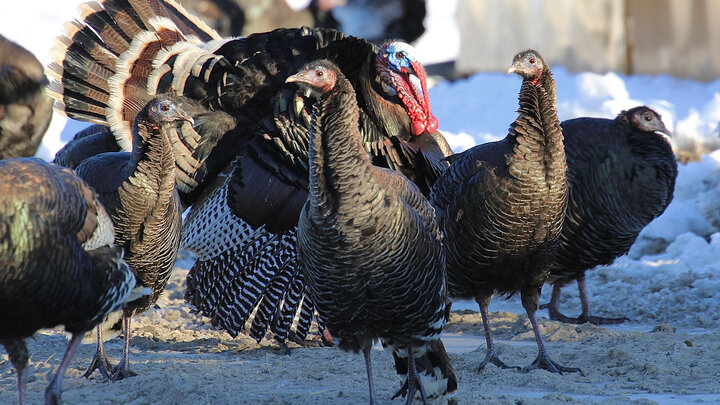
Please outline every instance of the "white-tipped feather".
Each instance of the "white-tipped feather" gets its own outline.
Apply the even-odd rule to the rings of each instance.
[[[131,128],[132,122],[123,117],[125,94],[124,86],[130,75],[130,69],[137,59],[141,52],[148,43],[160,40],[155,32],[147,31],[143,31],[134,37],[128,49],[120,55],[119,59],[116,66],[116,73],[109,79],[108,83],[111,95],[108,101],[108,107],[106,111],[106,116],[112,131],[115,136],[118,143],[123,150],[128,151],[132,151],[132,137]],[[137,112],[147,100],[138,100],[137,105],[138,107]],[[143,91],[147,92],[147,88],[142,88]]]
[[[172,0],[165,0],[161,2],[163,2],[174,8],[182,15],[203,31],[209,36],[214,39],[221,39],[222,37],[213,29],[200,19],[192,14],[187,12],[180,4]]]
[[[85,333],[81,341],[82,344],[92,344],[97,342],[97,328],[101,328],[103,332],[103,341],[107,341],[121,335],[121,329],[113,329],[113,326],[119,322],[123,312],[120,310],[109,313],[104,321],[91,330]]]
[[[118,144],[124,151],[132,151],[132,136],[130,123],[122,118],[123,102],[123,96],[122,92],[118,93],[111,92],[111,95],[108,101],[108,106],[106,110],[106,117],[108,125],[110,126]],[[117,74],[109,79],[109,85],[111,89],[122,89],[122,85],[129,75],[127,74]]]
[[[173,77],[172,88],[177,91],[182,92],[187,79],[192,74],[193,66],[199,63],[201,66],[207,59],[219,57],[217,55],[213,55],[198,47],[198,48],[192,50],[188,50],[178,55],[173,66]]]
[[[130,294],[129,294],[124,302],[131,302],[143,297],[151,295],[153,292],[151,288],[147,287],[139,286],[135,286],[130,292]]]
[[[94,0],[89,2],[79,4],[77,7],[78,12],[81,16],[84,19],[90,15],[104,10],[104,6]]]

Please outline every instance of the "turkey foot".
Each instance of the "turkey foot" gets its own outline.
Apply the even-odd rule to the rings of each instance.
[[[92,375],[95,370],[99,370],[98,371],[102,377],[104,382],[110,381],[110,375],[109,371],[112,367],[104,351],[102,353],[98,350],[95,354],[88,368],[82,376],[83,377],[88,378]]]
[[[577,319],[577,323],[590,323],[596,325],[603,325],[620,324],[630,320],[626,317],[614,318],[594,316],[585,314],[581,314]]]
[[[595,325],[612,324],[619,324],[630,320],[626,317],[616,318],[607,318],[589,315],[590,307],[586,289],[585,278],[581,277],[577,281],[582,307],[582,314],[576,318],[567,317],[559,311],[559,304],[560,292],[562,287],[558,284],[554,285],[550,302],[542,305],[538,308],[548,310],[549,319],[570,324],[577,324],[590,323]]]
[[[117,381],[125,379],[133,376],[137,376],[137,373],[129,369],[129,364],[123,359],[113,370],[112,382]]]
[[[102,377],[104,382],[110,381],[110,375],[109,371],[112,367],[106,353],[104,346],[101,327],[97,327],[97,350],[88,368],[82,376],[88,379],[97,368]]]
[[[427,405],[427,396],[417,373],[414,356],[412,354],[412,348],[411,344],[408,348],[408,374],[405,381],[401,387],[390,399],[394,399],[401,395],[406,398],[406,405],[412,405],[416,393],[419,392],[422,401],[424,405]]]
[[[502,369],[511,369],[520,370],[521,368],[517,366],[509,366],[499,359],[499,355],[496,348],[493,345],[493,348],[487,352],[486,356],[479,366],[477,371],[478,373],[482,371],[488,363],[494,364],[496,366]]]
[[[530,365],[523,368],[522,371],[526,373],[532,370],[537,369],[543,369],[551,372],[560,374],[561,375],[565,372],[578,372],[582,373],[581,369],[577,368],[567,367],[560,365],[551,360],[547,354],[547,353],[540,352],[535,360]]]

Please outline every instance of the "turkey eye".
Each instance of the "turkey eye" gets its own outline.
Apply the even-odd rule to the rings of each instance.
[[[397,52],[395,55],[398,60],[402,60],[404,58],[404,54],[400,52]]]
[[[645,121],[649,121],[647,122],[651,121],[652,118],[650,116],[646,115],[647,116],[644,116]]]
[[[529,59],[529,63],[531,64],[535,64],[536,63],[536,59],[532,57]]]
[[[322,70],[316,70],[316,76],[321,77],[325,74],[324,73]]]
[[[161,108],[161,110],[166,112],[170,110],[168,109],[170,109],[168,105],[162,105]]]

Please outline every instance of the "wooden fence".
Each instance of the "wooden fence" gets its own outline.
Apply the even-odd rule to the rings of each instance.
[[[514,53],[525,48],[534,48],[540,51],[549,64],[562,64],[572,71],[592,71],[600,73],[614,71],[631,74],[663,74],[709,81],[720,77],[720,0],[459,0],[457,14],[461,38],[460,55],[455,67],[460,75],[480,71],[496,71],[506,69]]]

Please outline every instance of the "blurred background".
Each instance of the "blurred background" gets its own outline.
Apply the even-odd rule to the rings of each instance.
[[[288,27],[305,25],[335,28],[377,42],[390,38],[402,39],[407,42],[417,42],[430,27],[434,33],[438,25],[456,25],[458,47],[450,46],[457,54],[438,55],[435,61],[456,59],[453,75],[466,76],[479,71],[502,71],[506,68],[509,52],[528,47],[540,49],[548,63],[563,65],[571,71],[620,72],[627,74],[664,74],[707,81],[720,77],[720,25],[714,22],[720,14],[720,2],[713,0],[466,0],[452,1],[392,0],[181,0],[182,4],[208,20],[214,28],[224,35],[245,35],[284,26]],[[440,16],[451,17],[446,21],[437,21]]]

